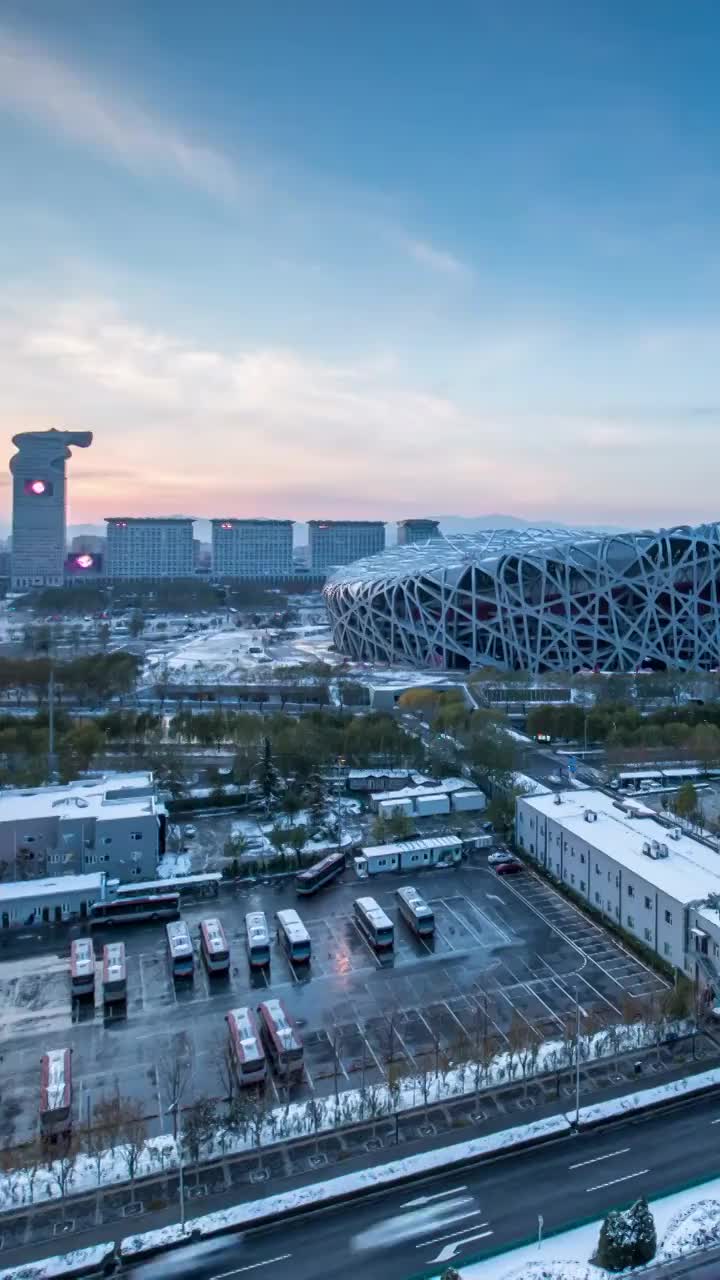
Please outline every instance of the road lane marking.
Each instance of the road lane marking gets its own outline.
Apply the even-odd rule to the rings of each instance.
[[[211,1277],[211,1280],[227,1280],[227,1278],[234,1276],[268,1265],[281,1261],[286,1260],[292,1256],[290,1253],[285,1255],[280,1255],[274,1258],[258,1262],[223,1273]]]
[[[644,1169],[592,1187],[586,1188],[586,1192],[591,1192],[623,1182],[648,1173],[649,1169]]]
[[[438,1256],[430,1261],[431,1264],[438,1263],[443,1263],[454,1258],[457,1251],[465,1245],[480,1239],[493,1235],[493,1230],[488,1230],[472,1235],[466,1237],[458,1241],[445,1245]]]
[[[457,1229],[452,1232],[422,1242],[416,1245],[416,1249],[420,1249],[451,1239],[456,1236],[463,1235],[467,1232],[467,1227]],[[476,1224],[478,1229],[489,1226],[487,1222]],[[475,1216],[482,1214],[483,1210],[477,1210]]]
[[[439,1192],[432,1195],[418,1197],[401,1205],[400,1208],[412,1208],[420,1206],[443,1197],[468,1190],[466,1185]]]
[[[571,1165],[568,1169],[572,1170],[577,1169],[593,1163],[599,1162],[628,1152],[631,1148],[625,1148],[614,1152],[598,1156],[588,1160]]]

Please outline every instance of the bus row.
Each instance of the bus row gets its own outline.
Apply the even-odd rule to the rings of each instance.
[[[127,995],[127,970],[124,942],[114,942],[104,945],[102,959],[102,990],[104,1006],[125,1002]],[[95,991],[96,966],[93,942],[84,938],[72,940],[70,962],[71,988],[73,998],[94,997]]]
[[[358,926],[373,947],[384,950],[394,947],[394,927],[392,921],[372,897],[361,897],[353,901],[353,916]],[[277,938],[292,963],[308,963],[311,958],[311,938],[297,911],[286,909],[277,912],[275,917]],[[400,915],[418,937],[427,938],[433,935],[435,926],[434,914],[431,907],[411,885],[397,890],[395,895]],[[251,967],[264,967],[270,963],[270,932],[265,912],[255,911],[245,916],[246,948]]]
[[[286,1082],[302,1076],[304,1068],[304,1047],[296,1025],[280,998],[271,998],[260,1004],[255,1013],[250,1007],[242,1007],[231,1011],[226,1015],[230,1050],[237,1080],[242,1087],[265,1081],[269,1062],[279,1078]]]

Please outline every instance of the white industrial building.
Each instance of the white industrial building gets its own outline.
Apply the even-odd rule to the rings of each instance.
[[[107,881],[103,873],[80,875],[66,875],[55,878],[6,883],[0,883],[0,928],[5,929],[47,923],[59,923],[87,919],[93,903],[104,901],[107,896]]]
[[[293,521],[286,519],[239,519],[226,517],[211,520],[213,577],[223,580],[238,579],[254,580],[290,578],[293,574]]]
[[[61,785],[0,791],[0,879],[22,881],[56,875],[83,875],[101,872],[122,882],[151,879],[155,875],[158,861],[165,851],[166,813],[164,806],[157,801],[152,772],[111,774]]]
[[[353,859],[357,877],[363,879],[372,875],[395,871],[415,870],[443,864],[458,864],[462,857],[464,842],[456,835],[440,835],[433,837],[389,843],[381,845],[363,847],[360,853]]]
[[[194,570],[193,519],[184,517],[120,517],[106,517],[107,529],[107,548],[106,573],[108,578],[130,580],[171,578],[176,579],[193,577]]]
[[[381,791],[371,794],[371,805],[375,812],[388,817],[395,813],[416,817],[432,816],[457,812],[481,811],[486,806],[486,799],[482,791],[469,785],[466,779],[448,778],[437,782],[429,782],[419,787],[407,787],[389,791]]]
[[[515,832],[518,849],[540,864],[550,876],[568,886],[598,912],[651,949],[668,964],[717,992],[720,988],[720,915],[714,905],[720,900],[720,852],[709,844],[687,835],[637,800],[613,798],[601,791],[589,790],[517,798]]]

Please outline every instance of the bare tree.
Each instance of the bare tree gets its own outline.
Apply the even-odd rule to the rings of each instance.
[[[98,1132],[99,1138],[113,1153],[121,1140],[122,1112],[119,1095],[100,1099],[95,1106],[93,1115],[94,1125]]]
[[[79,1151],[76,1136],[71,1134],[60,1143],[52,1161],[51,1170],[57,1184],[63,1204],[63,1218],[65,1207],[65,1198],[74,1180],[77,1158]]]
[[[237,1080],[234,1057],[229,1036],[221,1035],[215,1047],[214,1057],[218,1076],[224,1097],[231,1104],[237,1088]]]
[[[26,1149],[18,1147],[9,1147],[0,1151],[0,1168],[12,1201],[16,1203],[21,1185],[26,1182],[25,1172],[26,1168]]]
[[[33,1142],[23,1148],[24,1172],[28,1196],[28,1202],[31,1206],[34,1202],[35,1183],[43,1165],[43,1149],[41,1141],[36,1138]]]
[[[191,1078],[192,1066],[189,1055],[175,1039],[170,1048],[158,1060],[158,1075],[162,1092],[167,1104],[166,1109],[172,1116],[173,1138],[177,1141],[181,1104]]]
[[[95,1165],[96,1179],[96,1184],[99,1188],[101,1183],[103,1167],[108,1153],[108,1142],[107,1135],[96,1109],[93,1119],[94,1123],[83,1127],[80,1139],[82,1153]]]
[[[118,1098],[120,1115],[120,1134],[122,1158],[126,1168],[129,1179],[134,1182],[136,1176],[138,1165],[147,1141],[147,1125],[142,1104],[137,1098]]]
[[[214,1134],[217,1124],[217,1108],[215,1100],[210,1098],[198,1097],[186,1110],[183,1117],[183,1131],[182,1136],[183,1146],[194,1165],[199,1163],[202,1147]]]

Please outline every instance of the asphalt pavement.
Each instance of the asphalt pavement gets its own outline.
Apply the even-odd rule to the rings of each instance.
[[[641,1194],[653,1198],[718,1175],[719,1165],[720,1098],[709,1098],[597,1130],[562,1138],[534,1150],[435,1177],[333,1209],[315,1212],[266,1228],[200,1244],[130,1267],[126,1273],[135,1280],[158,1280],[171,1275],[196,1280],[225,1280],[262,1270],[263,1280],[352,1280],[400,1280],[433,1275],[449,1265],[461,1266],[535,1239],[542,1214],[545,1236],[602,1216],[611,1208],[626,1204]],[[658,1269],[658,1278],[673,1275],[717,1275],[717,1260],[712,1261],[715,1269],[686,1271]]]

